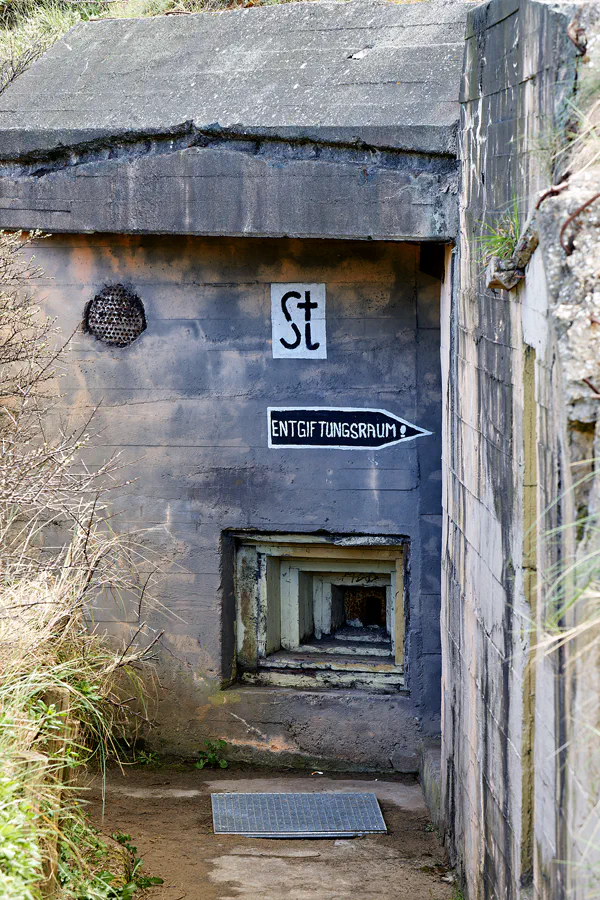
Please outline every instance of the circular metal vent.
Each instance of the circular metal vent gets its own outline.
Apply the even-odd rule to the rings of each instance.
[[[107,286],[94,297],[88,305],[85,318],[85,326],[87,331],[105,343],[123,347],[128,345],[135,341],[146,328],[146,320],[141,299],[133,292],[120,284]]]

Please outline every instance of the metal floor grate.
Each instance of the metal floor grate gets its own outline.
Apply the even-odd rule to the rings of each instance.
[[[372,833],[385,833],[387,830],[375,793],[350,793],[322,792],[318,793],[229,793],[211,794],[214,833],[219,834],[237,834],[256,837],[292,838],[311,837],[340,837],[357,836]]]

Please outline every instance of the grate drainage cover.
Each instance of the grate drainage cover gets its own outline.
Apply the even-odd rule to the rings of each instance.
[[[345,837],[358,836],[373,833],[385,833],[387,830],[375,793],[349,793],[323,792],[319,793],[229,793],[211,794],[214,833],[219,834],[237,834],[262,838]]]

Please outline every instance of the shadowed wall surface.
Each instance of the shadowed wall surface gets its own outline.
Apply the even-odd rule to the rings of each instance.
[[[569,554],[570,535],[543,541],[544,534],[570,519],[570,478],[561,372],[551,317],[543,234],[521,284],[512,292],[487,287],[484,235],[501,231],[516,205],[521,233],[541,191],[561,179],[547,141],[565,134],[577,82],[577,50],[566,32],[576,7],[512,0],[496,0],[472,10],[467,27],[461,122],[461,234],[454,301],[441,315],[448,328],[443,340],[443,367],[447,401],[444,450],[443,645],[443,747],[442,774],[446,825],[470,900],[537,896],[560,900],[566,889],[564,866],[565,740],[565,686],[560,677],[560,661],[534,651],[543,623],[543,573],[550,579],[559,558]],[[553,233],[549,250],[556,254],[557,235]]]
[[[67,400],[73,422],[101,404],[95,418],[97,460],[117,451],[136,481],[117,490],[114,502],[121,527],[147,529],[141,539],[158,548],[171,562],[160,599],[170,613],[160,627],[166,627],[165,664],[170,682],[159,717],[162,745],[185,752],[197,746],[207,712],[234,697],[253,696],[253,712],[241,716],[263,731],[258,697],[271,712],[271,734],[284,734],[286,750],[416,770],[419,728],[434,733],[438,726],[440,653],[438,622],[441,524],[439,316],[440,283],[417,244],[237,239],[82,237],[55,236],[36,245],[36,258],[47,274],[46,307],[67,334],[78,326],[87,303],[105,284],[122,283],[134,289],[144,303],[148,327],[129,348],[110,347],[88,334],[76,334]],[[329,748],[310,738],[311,721],[296,740],[281,723],[281,706],[268,691],[225,693],[215,702],[221,681],[231,679],[233,656],[232,562],[221,542],[225,529],[249,529],[273,532],[314,532],[408,536],[410,543],[409,631],[407,641],[407,691],[401,696],[374,701],[371,730],[381,728],[383,746],[359,749],[347,709],[334,742],[321,700],[314,704]],[[268,449],[267,440],[268,405],[383,407],[434,433],[424,439],[374,451]],[[270,283],[326,283],[328,357],[324,361],[271,358]],[[137,611],[106,608],[94,612],[100,626],[121,633],[135,623]],[[219,723],[219,736],[238,738],[239,722]],[[288,705],[289,725],[303,715]]]

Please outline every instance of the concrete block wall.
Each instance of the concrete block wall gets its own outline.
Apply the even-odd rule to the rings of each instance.
[[[443,819],[468,900],[509,899],[530,896],[561,898],[565,879],[557,860],[562,851],[560,744],[561,684],[554,661],[532,651],[543,613],[541,581],[532,595],[524,552],[528,526],[525,506],[528,432],[527,409],[533,403],[537,478],[537,514],[550,507],[535,523],[540,535],[561,520],[564,504],[556,501],[569,481],[555,333],[547,312],[548,304],[541,253],[530,263],[524,286],[510,293],[486,288],[480,238],[517,203],[522,225],[536,203],[538,192],[550,184],[552,159],[539,159],[544,134],[565,125],[565,100],[574,94],[577,52],[566,33],[573,8],[518,0],[495,0],[472,11],[468,23],[461,105],[461,238],[457,252],[454,297],[449,306],[449,325],[443,353],[445,393],[443,602],[442,619],[443,661]],[[549,571],[556,561],[557,543],[538,541],[537,571]],[[529,396],[525,374],[528,346],[535,352],[535,397]]]
[[[141,539],[168,560],[159,598],[167,613],[151,617],[152,627],[165,629],[156,730],[151,737],[161,751],[193,753],[207,736],[225,737],[243,758],[325,761],[332,765],[417,771],[420,736],[439,732],[440,675],[441,409],[439,350],[439,278],[426,273],[418,244],[235,238],[56,236],[35,245],[36,260],[46,272],[45,305],[67,335],[78,327],[88,301],[107,283],[128,283],[144,301],[148,329],[126,349],[104,345],[88,334],[76,334],[65,400],[73,424],[100,403],[93,425],[96,462],[117,451],[132,482],[116,491],[113,505],[121,529],[143,529]],[[232,678],[234,613],[231,594],[233,565],[223,533],[234,528],[260,531],[406,535],[410,540],[410,600],[407,669],[408,692],[396,697],[343,696],[240,688],[220,689]],[[267,406],[304,405],[386,408],[432,432],[429,437],[377,451],[279,450],[267,446]],[[283,360],[271,358],[270,282],[326,283],[328,354],[327,360]],[[121,634],[136,624],[137,610],[105,607],[94,611],[99,627]]]

